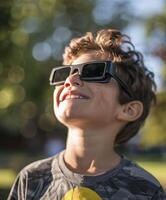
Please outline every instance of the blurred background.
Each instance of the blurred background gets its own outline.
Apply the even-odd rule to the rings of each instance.
[[[166,190],[166,1],[162,0],[141,0],[137,1],[127,0],[69,0],[7,0],[1,0],[0,3],[0,199],[6,199],[7,195],[14,180],[21,168],[33,161],[51,156],[63,149],[64,149],[67,130],[54,118],[52,103],[52,98],[53,88],[50,87],[48,79],[52,68],[62,63],[62,55],[65,45],[69,42],[71,38],[80,36],[88,31],[96,32],[98,30],[105,28],[112,28],[119,29],[130,36],[137,49],[144,54],[146,66],[154,72],[158,90],[158,105],[153,110],[140,133],[127,144],[120,148],[120,151],[124,152],[158,178]]]

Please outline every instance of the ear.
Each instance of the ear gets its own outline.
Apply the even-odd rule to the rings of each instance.
[[[123,104],[121,108],[119,113],[118,114],[117,119],[122,120],[120,121],[131,122],[136,120],[142,115],[143,111],[143,106],[142,102],[138,101],[132,101],[130,102],[129,102],[125,104]]]

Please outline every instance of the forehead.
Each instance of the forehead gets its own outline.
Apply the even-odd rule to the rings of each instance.
[[[89,51],[91,52],[84,53],[80,55],[80,56],[73,60],[72,64],[75,65],[75,64],[79,64],[92,61],[97,61],[108,60],[109,58],[108,53],[102,52],[104,53],[97,51]]]

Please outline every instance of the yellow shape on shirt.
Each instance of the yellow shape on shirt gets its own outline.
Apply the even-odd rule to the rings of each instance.
[[[102,200],[100,196],[94,191],[88,188],[84,187],[76,187],[68,191],[65,195],[62,200]]]

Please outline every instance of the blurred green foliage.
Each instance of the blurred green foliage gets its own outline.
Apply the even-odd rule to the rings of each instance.
[[[163,12],[159,14],[155,15],[151,17],[146,21],[147,33],[148,38],[150,38],[152,45],[151,52],[154,56],[158,56],[163,62],[163,68],[161,74],[162,81],[163,85],[162,84],[163,90],[158,94],[158,98],[157,105],[153,110],[152,114],[148,120],[144,130],[143,139],[143,144],[152,146],[153,145],[161,145],[165,146],[166,142],[166,112],[166,3],[164,6]]]
[[[142,140],[142,144],[146,146],[151,146],[160,145],[164,147],[166,143],[166,136],[165,132],[166,128],[166,93],[165,91],[159,94],[158,95],[158,101],[157,105],[153,110],[150,116],[147,121],[146,126],[145,124],[144,131]]]

